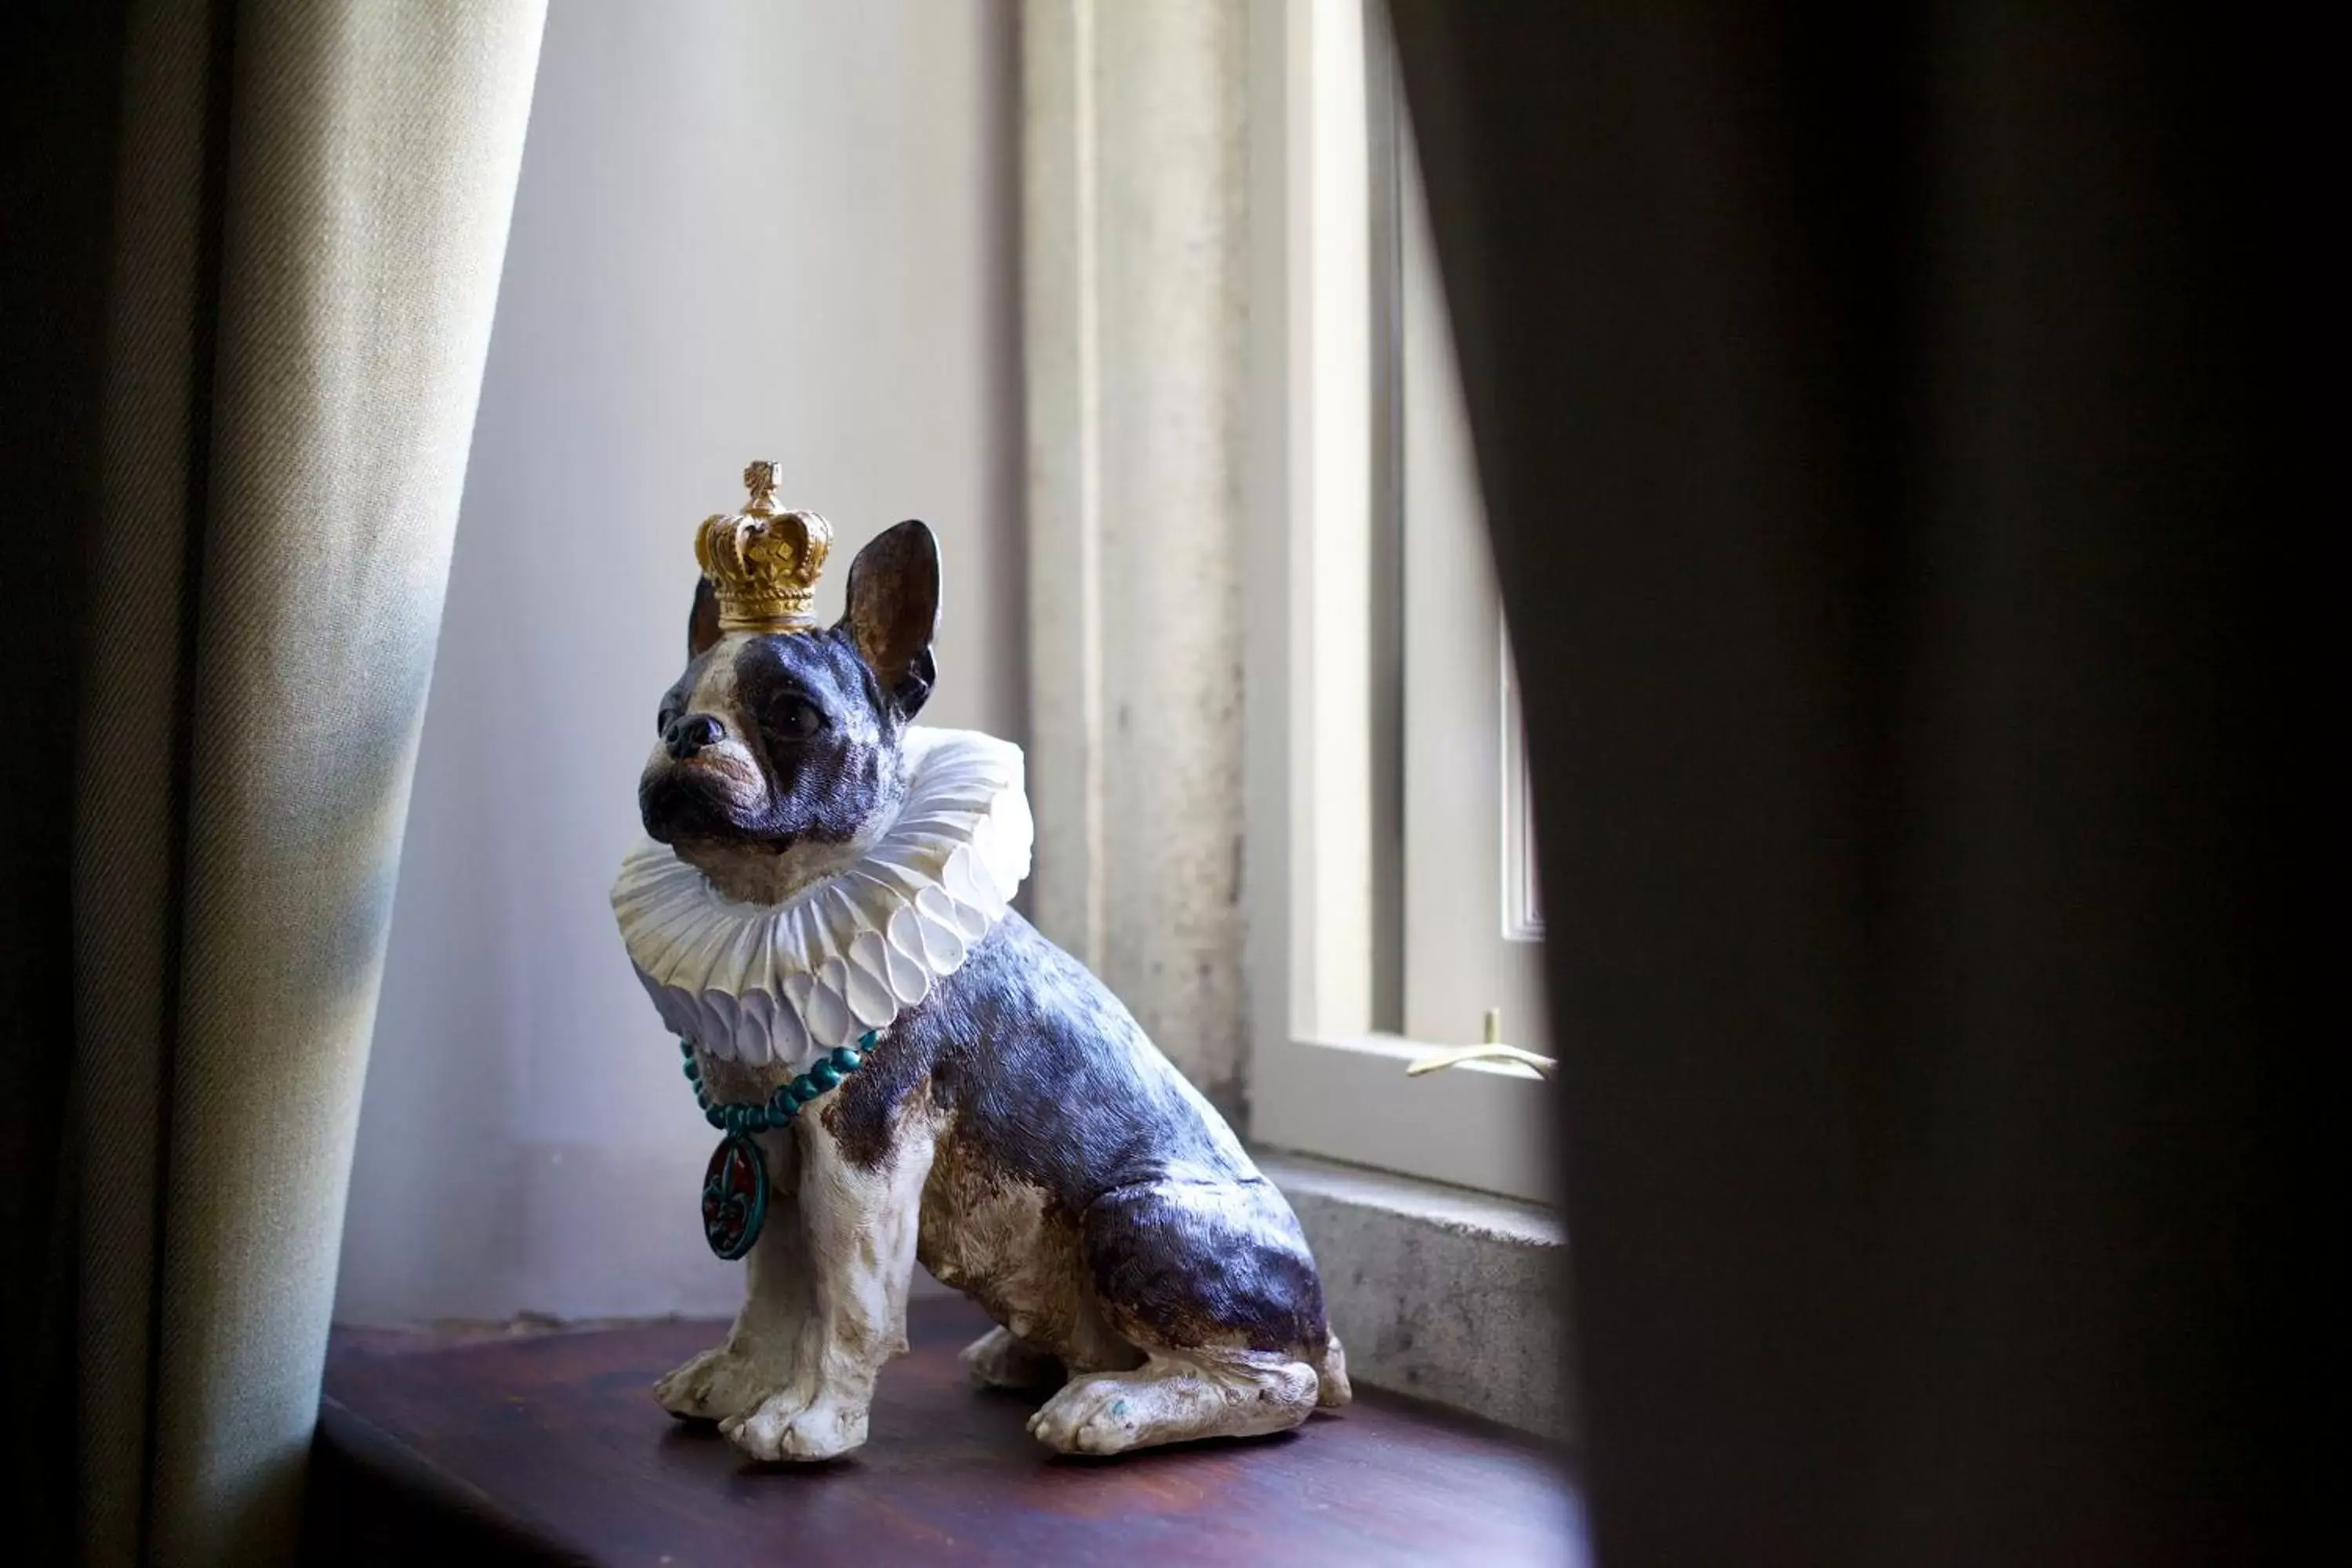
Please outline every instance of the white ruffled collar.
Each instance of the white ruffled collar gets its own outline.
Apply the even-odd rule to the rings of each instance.
[[[666,1026],[723,1058],[791,1069],[891,1022],[961,966],[969,949],[1002,918],[1011,896],[1029,869],[1034,827],[1024,787],[1024,759],[1018,746],[978,732],[916,728],[903,738],[910,772],[906,799],[896,821],[856,865],[772,906],[730,900],[667,847],[644,837],[625,855],[611,898],[627,951]]]

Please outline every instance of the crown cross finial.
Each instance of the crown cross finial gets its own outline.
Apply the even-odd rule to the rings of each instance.
[[[742,474],[749,498],[741,513],[714,515],[704,521],[697,535],[697,560],[716,591],[721,630],[793,632],[813,630],[814,592],[830,548],[833,530],[824,518],[814,512],[774,508],[776,464],[762,459],[749,464]]]
[[[745,511],[756,515],[765,515],[772,512],[776,485],[776,465],[771,460],[755,460],[746,467],[743,477],[749,498]]]

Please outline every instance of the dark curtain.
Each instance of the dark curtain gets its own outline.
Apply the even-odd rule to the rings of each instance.
[[[13,1543],[37,1563],[69,1560],[77,1445],[70,1342],[77,1247],[61,1202],[72,1165],[64,1113],[74,1058],[71,874],[78,647],[88,599],[79,543],[98,509],[110,229],[121,70],[122,21],[120,6],[32,4],[12,13],[0,37],[0,476],[11,513],[0,531],[0,702],[10,742],[0,746],[0,1405],[6,1422],[5,1500]]]
[[[2287,42],[2084,4],[1891,5],[1832,19],[1795,7],[1396,3],[1397,29],[1523,685],[1538,805],[1592,1519],[1603,1563],[2192,1563],[2248,1560],[2311,1472],[2273,1424],[2274,1382],[2315,1270],[2289,1268],[2282,1184],[2305,1127],[2278,1073],[2289,961],[2277,878],[2289,844],[2273,764],[2286,719],[2273,584],[2287,423],[2257,353],[2285,320],[2287,253],[2254,193],[2286,149],[2257,112],[2290,94]]]

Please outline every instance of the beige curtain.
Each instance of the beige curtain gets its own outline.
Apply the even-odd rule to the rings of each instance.
[[[75,1526],[87,1562],[267,1562],[290,1553],[332,1301],[342,1209],[404,816],[544,14],[539,0],[458,5],[159,0],[118,14],[119,72],[92,515],[75,541],[80,626],[73,658],[70,908],[74,1041],[57,1252],[78,1310],[47,1317],[73,1377]]]

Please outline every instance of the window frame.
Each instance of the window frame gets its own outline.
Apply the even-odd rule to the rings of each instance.
[[[1420,183],[1401,129],[1392,128],[1388,153],[1398,170],[1395,383],[1399,391],[1403,595],[1402,727],[1403,997],[1398,1025],[1407,1035],[1453,1047],[1494,1038],[1542,1055],[1551,1054],[1539,929],[1536,929],[1521,731],[1499,587],[1495,579],[1467,416]]]
[[[1241,852],[1248,921],[1251,1134],[1261,1143],[1543,1203],[1553,1197],[1543,1083],[1518,1065],[1472,1063],[1409,1079],[1404,1065],[1436,1047],[1381,1026],[1386,970],[1402,956],[1383,933],[1381,856],[1402,853],[1381,825],[1380,717],[1375,646],[1376,561],[1371,237],[1373,186],[1362,62],[1369,8],[1359,0],[1254,0],[1250,22],[1251,391],[1254,416],[1244,582],[1246,829]]]

